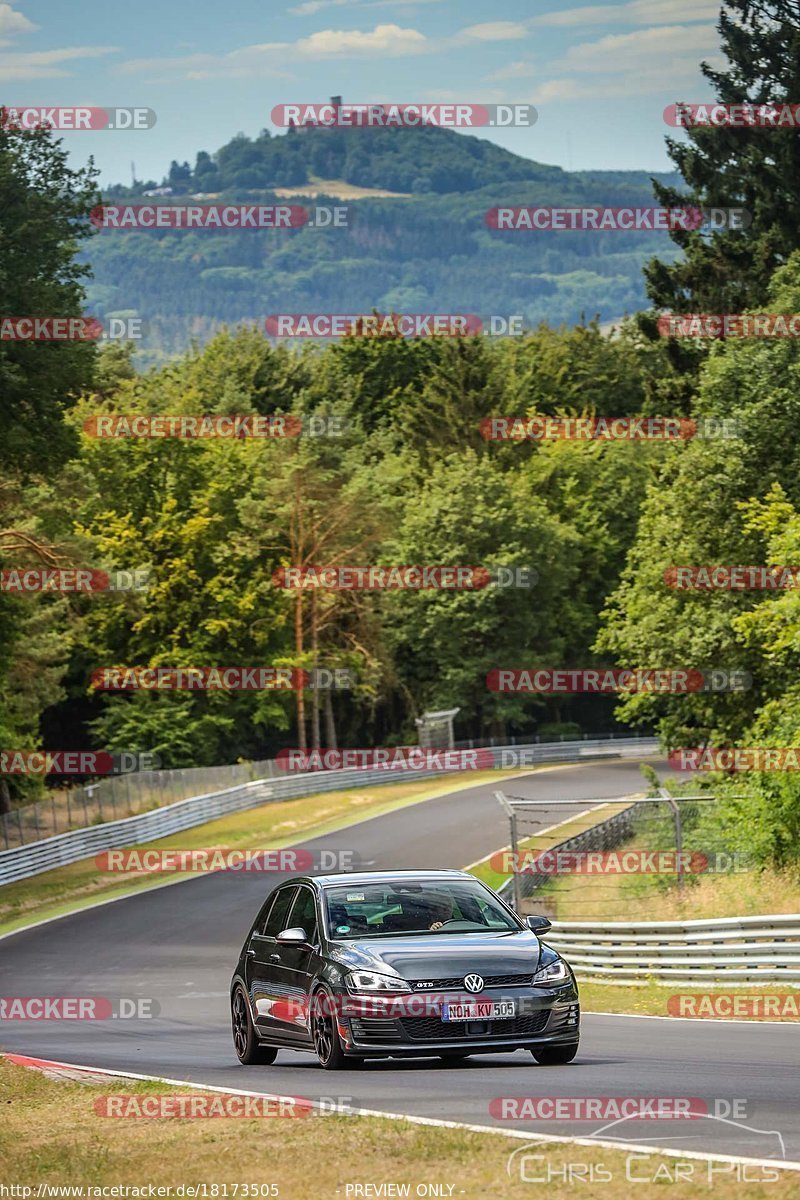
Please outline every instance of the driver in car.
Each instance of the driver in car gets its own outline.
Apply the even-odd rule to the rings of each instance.
[[[432,922],[429,926],[429,930],[436,930],[440,928],[447,922],[457,918],[452,899],[448,897],[443,896],[437,899],[431,907],[431,912]]]

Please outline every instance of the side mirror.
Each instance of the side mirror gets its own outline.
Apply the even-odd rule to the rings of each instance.
[[[540,915],[530,915],[526,917],[526,923],[529,929],[540,935],[551,929],[552,925],[551,921],[546,916]]]
[[[285,929],[278,934],[276,940],[280,944],[308,944],[308,938],[305,929],[301,927],[294,927]]]

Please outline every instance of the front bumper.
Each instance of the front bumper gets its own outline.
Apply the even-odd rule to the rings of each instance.
[[[516,1014],[513,1018],[460,1022],[446,1022],[437,1014],[435,1005],[423,1015],[395,1014],[389,1005],[385,1014],[373,1003],[360,1009],[357,1004],[346,1006],[339,1023],[339,1029],[345,1053],[356,1056],[406,1057],[458,1053],[485,1053],[554,1044],[574,1043],[579,1037],[580,1012],[577,991],[571,983],[556,989],[525,988],[494,990],[481,994],[480,999],[516,1001]],[[443,999],[464,1000],[464,993],[453,993]]]

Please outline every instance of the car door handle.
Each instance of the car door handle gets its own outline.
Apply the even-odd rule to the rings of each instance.
[[[281,955],[280,957],[280,953],[274,953],[269,956],[270,961],[278,960],[279,962]]]
[[[256,952],[254,948],[248,948],[246,952],[248,956],[255,956]]]

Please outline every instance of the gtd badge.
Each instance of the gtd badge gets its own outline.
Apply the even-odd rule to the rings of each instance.
[[[482,991],[484,987],[484,980],[480,975],[474,974],[468,974],[464,980],[464,985],[468,992],[477,993]]]

